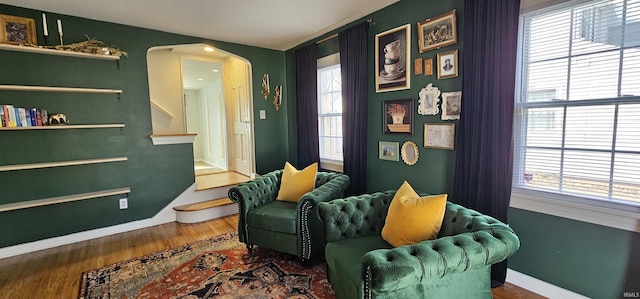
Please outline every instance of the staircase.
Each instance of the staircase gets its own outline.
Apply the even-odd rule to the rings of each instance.
[[[225,172],[223,173],[197,175],[194,184],[180,195],[173,202],[154,217],[154,224],[166,223],[175,221],[181,223],[194,223],[218,218],[238,213],[238,209],[237,204],[233,203],[227,196],[229,189],[251,179],[249,177],[233,172]]]

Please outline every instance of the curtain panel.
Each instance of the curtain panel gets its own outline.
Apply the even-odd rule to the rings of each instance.
[[[368,92],[368,34],[369,24],[365,22],[338,33],[339,42],[343,108],[343,172],[349,176],[351,180],[350,185],[346,192],[347,195],[358,195],[366,192],[367,167],[367,158]]]
[[[303,168],[315,162],[319,162],[319,143],[318,120],[317,78],[317,44],[313,44],[295,51],[296,65],[296,97],[297,105],[296,116],[298,128],[297,133],[297,140],[298,168]]]
[[[454,191],[453,200],[465,206],[494,217],[506,223],[511,191],[513,167],[513,136],[514,101],[519,12],[520,0],[464,0],[464,50],[462,54],[463,99],[457,139]],[[506,261],[495,265],[492,269],[492,286],[502,285],[506,279]]]

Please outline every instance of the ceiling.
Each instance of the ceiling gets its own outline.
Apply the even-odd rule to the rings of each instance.
[[[322,35],[396,2],[400,0],[258,0],[112,0],[108,1],[86,0],[57,0],[53,1],[33,0],[0,0],[0,3],[69,15],[192,36],[279,50],[288,50],[304,42]]]

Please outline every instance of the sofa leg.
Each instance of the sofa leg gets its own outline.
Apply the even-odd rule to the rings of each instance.
[[[247,244],[246,247],[248,251],[249,254],[251,254],[253,249],[253,245],[251,245]]]
[[[302,258],[300,258],[300,262],[303,267],[308,267],[312,266],[312,263],[310,259]]]

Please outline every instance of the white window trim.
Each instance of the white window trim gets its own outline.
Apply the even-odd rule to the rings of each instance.
[[[320,159],[320,168],[337,172],[343,172],[343,161],[336,160],[330,159]]]
[[[511,196],[510,207],[579,221],[634,232],[640,233],[640,206],[627,202],[597,200],[586,197],[570,195],[525,188],[513,187]],[[545,11],[551,6],[562,3],[556,7],[570,6],[575,4],[589,2],[589,0],[543,0],[539,1],[533,0],[525,0],[530,5],[525,5],[521,4],[521,13],[530,12],[536,10]],[[517,80],[520,80],[521,72],[521,65],[519,61],[518,68]],[[519,40],[519,49],[522,48],[521,40]]]
[[[621,203],[613,201],[609,202],[600,200],[593,200],[582,197],[522,188],[513,188],[512,190],[510,207],[566,218],[594,224],[606,226],[633,232],[640,232],[640,206],[631,205],[626,203]]]
[[[340,54],[339,52],[317,59],[317,68],[318,70],[340,64]],[[320,168],[337,172],[343,172],[343,161],[330,159],[320,158]]]

